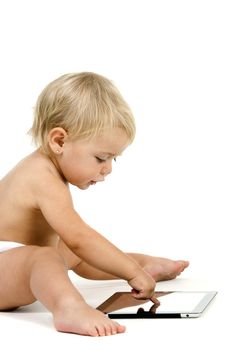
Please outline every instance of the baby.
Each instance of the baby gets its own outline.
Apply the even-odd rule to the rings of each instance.
[[[0,182],[0,310],[11,310],[38,300],[52,313],[55,327],[58,331],[76,333],[82,335],[98,336],[111,335],[124,332],[125,327],[110,319],[104,314],[88,305],[70,280],[68,274],[69,269],[86,278],[93,279],[113,279],[118,278],[126,280],[131,288],[132,295],[138,299],[151,299],[154,303],[158,303],[154,291],[156,281],[174,278],[188,266],[188,261],[176,261],[139,254],[127,254],[123,252],[85,222],[74,209],[69,188],[69,183],[83,190],[105,179],[112,169],[112,161],[126,149],[135,137],[135,125],[131,110],[116,88],[108,79],[93,73],[64,74],[44,88],[38,99],[35,109],[35,115],[31,133],[37,146],[37,150],[19,162]]]

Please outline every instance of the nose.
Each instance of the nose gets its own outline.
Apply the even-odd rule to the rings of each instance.
[[[101,169],[100,174],[104,176],[109,175],[112,171],[112,160],[108,160],[108,162],[107,160]]]

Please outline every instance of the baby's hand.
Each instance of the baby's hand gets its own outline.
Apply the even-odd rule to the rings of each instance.
[[[135,277],[128,281],[129,285],[133,288],[131,292],[134,298],[139,299],[149,299],[153,302],[157,304],[158,302],[157,298],[155,296],[155,291],[154,293],[155,286],[155,282],[153,278],[146,272],[142,270],[135,276]]]

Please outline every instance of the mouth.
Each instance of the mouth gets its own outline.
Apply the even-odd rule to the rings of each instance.
[[[91,185],[95,185],[96,183],[105,181],[105,178],[100,178],[102,179],[94,180],[90,181],[89,184]]]
[[[98,182],[96,181],[92,181],[91,180],[90,185],[94,185]]]

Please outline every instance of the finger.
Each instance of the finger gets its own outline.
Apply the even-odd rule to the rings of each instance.
[[[131,293],[133,297],[134,298],[138,300],[148,300],[148,296],[147,298],[142,291],[138,291],[132,290]]]
[[[157,310],[157,308],[160,306],[156,304],[153,304],[149,311],[151,313],[155,314]]]
[[[132,296],[135,298],[140,298],[141,294],[141,291],[139,291],[133,288],[131,291]]]
[[[160,301],[157,299],[156,294],[157,293],[153,293],[152,297],[150,299],[156,306],[157,308],[160,304]]]

